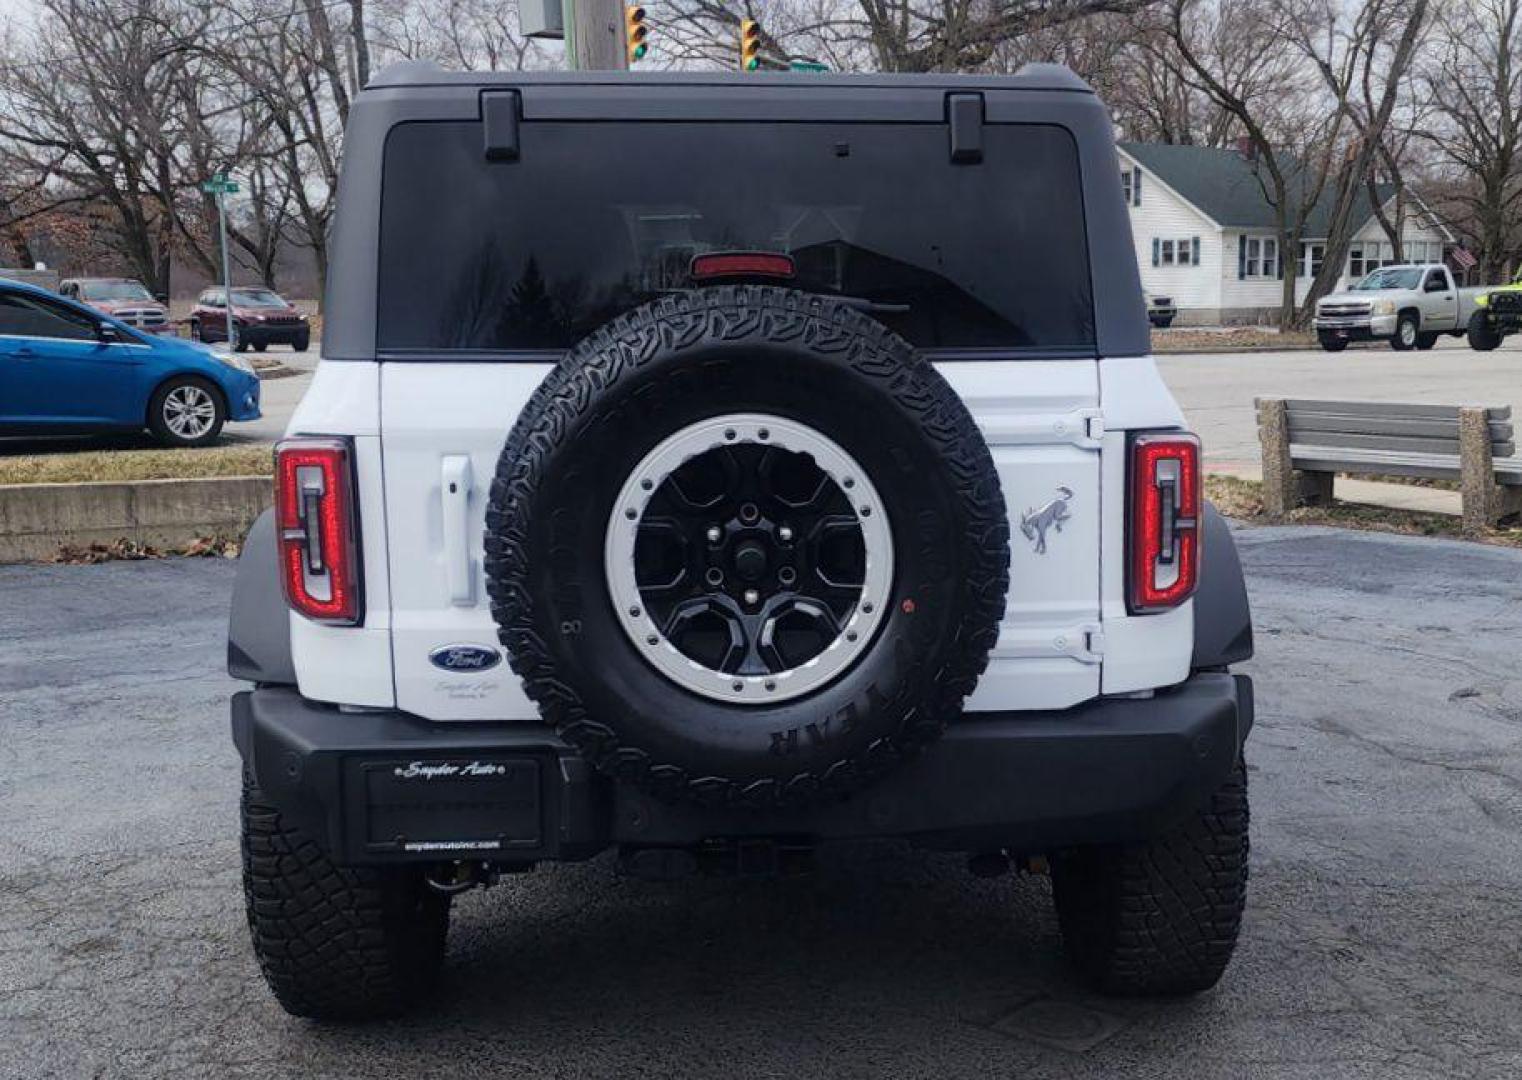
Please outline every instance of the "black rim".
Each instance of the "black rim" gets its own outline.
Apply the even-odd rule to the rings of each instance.
[[[743,676],[762,676],[794,669],[815,658],[839,637],[861,597],[866,572],[866,550],[860,522],[846,492],[806,454],[772,446],[750,443],[714,448],[687,461],[660,484],[645,507],[635,544],[634,571],[641,600],[666,639],[687,658],[710,670]]]

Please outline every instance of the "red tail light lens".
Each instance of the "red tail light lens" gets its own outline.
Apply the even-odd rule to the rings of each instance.
[[[276,513],[284,591],[290,607],[307,618],[328,624],[357,625],[363,616],[353,491],[353,459],[349,441],[337,438],[302,438],[283,441],[276,446]]]
[[[1156,612],[1176,607],[1192,596],[1198,581],[1200,556],[1199,523],[1202,502],[1199,440],[1194,435],[1171,433],[1136,435],[1131,444],[1130,526],[1129,606],[1132,613]]]
[[[796,269],[793,259],[785,254],[761,252],[717,252],[698,255],[691,260],[690,275],[693,280],[700,281],[718,278],[756,276],[789,279],[795,277]]]

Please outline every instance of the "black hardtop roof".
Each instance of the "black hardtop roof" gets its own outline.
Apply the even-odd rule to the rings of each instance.
[[[976,130],[982,124],[1042,124],[1064,128],[1074,140],[1082,183],[1084,233],[1072,239],[1087,246],[1094,305],[1095,349],[1102,356],[1140,356],[1151,349],[1127,210],[1122,200],[1113,124],[1108,110],[1081,77],[1059,64],[1028,64],[1013,75],[745,73],[734,71],[676,72],[450,72],[430,62],[409,61],[386,68],[357,97],[347,123],[325,303],[324,359],[376,361],[382,184],[389,135],[399,124],[448,122],[480,125],[483,137],[480,168],[532,167],[532,158],[519,158],[518,123],[659,121],[700,122],[815,122],[947,125],[947,160],[976,169],[982,160]],[[980,106],[969,110],[958,94],[983,98]],[[954,151],[954,137],[964,139],[964,150]],[[972,146],[968,159],[952,157]]]
[[[644,86],[777,86],[867,88],[918,90],[1030,90],[1093,94],[1092,88],[1072,70],[1060,64],[1030,63],[1011,75],[903,74],[874,73],[858,74],[789,72],[688,71],[676,72],[577,71],[449,71],[430,61],[401,61],[382,70],[367,85],[367,89],[411,87],[600,85],[634,84]]]

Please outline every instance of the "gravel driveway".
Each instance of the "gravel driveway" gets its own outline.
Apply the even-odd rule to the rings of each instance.
[[[1085,994],[1064,967],[1044,879],[971,880],[958,859],[897,850],[840,854],[812,878],[776,884],[705,880],[662,886],[619,880],[607,862],[538,871],[458,903],[445,988],[429,1010],[392,1025],[321,1028],[285,1017],[265,992],[246,943],[237,866],[235,754],[227,737],[222,633],[233,565],[213,560],[0,568],[0,1076],[230,1076],[1011,1077],[1515,1077],[1522,1072],[1522,551],[1327,530],[1259,530],[1239,534],[1258,621],[1258,726],[1249,744],[1254,816],[1253,876],[1243,946],[1220,988],[1191,1002],[1114,1002]]]

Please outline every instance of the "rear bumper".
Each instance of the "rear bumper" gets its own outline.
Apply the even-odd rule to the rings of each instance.
[[[952,850],[1039,853],[1062,847],[1143,839],[1199,807],[1228,775],[1253,722],[1252,685],[1246,676],[1207,672],[1147,699],[1102,699],[1062,712],[968,716],[952,726],[941,740],[874,787],[846,801],[807,810],[751,811],[668,805],[599,775],[546,728],[521,724],[435,724],[397,712],[348,713],[306,701],[290,688],[261,688],[232,698],[233,740],[266,799],[321,841],[341,865],[474,858],[512,864],[587,858],[612,845],[686,846],[710,840],[764,837],[816,842],[891,837]]]

